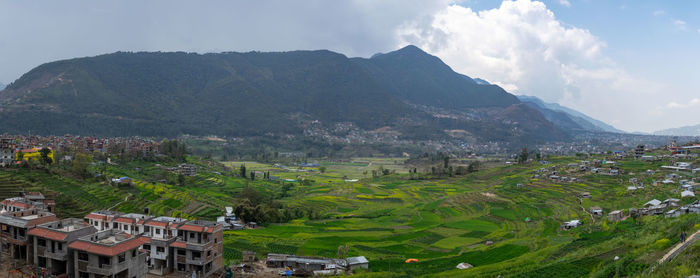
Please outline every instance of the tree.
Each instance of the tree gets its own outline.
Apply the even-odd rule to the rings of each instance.
[[[92,162],[92,158],[90,155],[83,153],[77,153],[74,158],[72,168],[74,173],[80,176],[85,177],[88,175],[88,170],[87,172],[88,167]]]
[[[41,156],[41,163],[45,165],[54,163],[53,162],[53,160],[49,155],[51,152],[51,150],[45,147],[39,151],[39,152]]]
[[[444,166],[443,168],[447,169],[449,165],[449,156],[445,156],[444,159]]]
[[[320,166],[319,169],[320,173],[325,173],[326,171],[326,167],[324,166]]]
[[[523,163],[525,163],[528,159],[528,152],[527,147],[523,147],[521,151],[521,153],[518,158],[518,162],[522,164]]]
[[[24,158],[24,153],[21,149],[17,154],[17,159],[18,161],[22,161]]]
[[[241,177],[246,178],[246,169],[245,164],[241,164],[240,169],[240,173]]]

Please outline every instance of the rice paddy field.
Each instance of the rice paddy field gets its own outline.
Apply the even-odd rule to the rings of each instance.
[[[409,174],[401,158],[356,158],[346,162],[321,162],[319,167],[278,166],[248,161],[217,163],[190,156],[189,161],[198,167],[198,175],[181,181],[149,162],[133,162],[105,168],[105,177],[129,176],[134,179],[134,186],[114,186],[98,180],[86,182],[37,170],[13,169],[0,172],[0,183],[11,182],[16,186],[54,192],[59,196],[59,216],[79,216],[91,210],[110,208],[127,212],[140,211],[147,206],[153,214],[166,215],[182,214],[192,218],[212,219],[221,214],[224,206],[236,206],[238,192],[249,185],[268,196],[277,196],[284,184],[293,184],[289,197],[277,200],[289,207],[313,208],[321,214],[314,220],[304,218],[281,224],[267,224],[259,228],[224,232],[224,261],[231,264],[240,262],[242,251],[255,251],[261,259],[269,252],[328,257],[337,257],[338,246],[349,246],[348,256],[366,256],[370,262],[369,269],[354,274],[359,277],[528,277],[683,277],[700,273],[700,246],[696,243],[671,262],[657,266],[655,262],[676,243],[681,229],[690,234],[700,228],[700,215],[692,214],[674,218],[650,216],[610,223],[606,217],[593,217],[589,212],[590,206],[602,207],[605,215],[612,210],[638,208],[651,199],[679,198],[678,179],[693,179],[690,173],[681,172],[675,184],[651,185],[656,180],[662,180],[667,173],[658,169],[669,161],[645,162],[630,160],[617,161],[622,174],[614,176],[582,172],[566,165],[580,161],[572,157],[553,158],[545,165],[535,162],[523,165],[503,165],[486,168],[467,175],[441,178]],[[251,180],[227,174],[224,166],[235,169],[245,163],[247,170],[261,171],[293,182]],[[575,177],[577,182],[563,182],[535,176],[538,169],[555,166],[560,176]],[[632,192],[626,190],[632,177],[645,183],[645,188]],[[581,219],[582,226],[568,230],[560,228],[563,221]],[[372,177],[371,172],[380,168],[393,170],[394,174]],[[473,268],[462,270],[455,268],[461,262],[472,264]],[[581,192],[590,192],[592,198],[578,199]],[[682,205],[696,199],[683,199]],[[647,169],[655,170],[655,174],[646,174]],[[404,263],[408,259],[417,259],[412,263]]]

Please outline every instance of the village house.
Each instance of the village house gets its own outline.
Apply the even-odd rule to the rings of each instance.
[[[664,204],[668,207],[678,207],[680,202],[680,199],[670,198],[663,201],[662,204]]]
[[[184,164],[184,163],[178,165],[178,173],[185,176],[196,176],[197,172],[196,168],[194,165],[188,164]]]
[[[358,257],[351,257],[346,259],[347,263],[347,266],[349,270],[354,270],[359,268],[364,269],[368,269],[368,266],[369,262],[364,256],[360,256]]]
[[[69,277],[76,277],[72,267],[73,258],[72,254],[68,250],[68,245],[79,238],[97,232],[95,228],[80,219],[72,218],[40,224],[29,231],[33,245],[33,264],[39,267],[46,268],[48,274],[57,276],[66,275]]]
[[[268,253],[266,261],[266,266],[273,268],[283,268],[298,269],[311,272],[313,271],[330,269],[343,268],[347,268],[347,261],[342,259],[335,259],[315,257],[308,257],[284,254]],[[360,262],[359,258],[356,262]]]
[[[624,217],[623,211],[621,210],[617,210],[610,212],[608,215],[608,221],[613,222],[621,221]]]
[[[172,245],[177,240],[177,226],[187,221],[186,219],[169,217],[155,217],[145,222],[144,226],[145,230],[144,236],[150,237],[150,244],[144,245],[144,249],[150,253],[148,264],[149,273],[159,275],[163,275],[171,273],[174,271],[174,253]]]
[[[2,250],[8,250],[7,253],[13,259],[27,263],[33,258],[33,247],[28,234],[29,230],[40,224],[59,220],[54,214],[43,210],[35,209],[27,209],[22,211],[10,212],[6,212],[0,215],[0,223],[2,228],[0,231],[0,237],[2,237]]]
[[[175,262],[177,271],[186,272],[194,272],[198,273],[197,277],[207,277],[222,267],[223,243],[223,226],[214,222],[199,220],[193,220],[177,226],[177,240],[171,244],[175,253]]]
[[[117,229],[131,235],[138,235],[145,232],[144,224],[146,220],[150,219],[151,217],[146,215],[134,213],[130,213],[128,214],[123,214],[115,218],[112,222],[112,229]]]
[[[140,247],[144,244],[149,242],[148,238],[128,234],[114,229],[110,229],[82,237],[67,246],[73,254],[73,266],[77,278],[87,278],[110,277],[121,278],[144,277],[147,271],[146,264],[146,253],[139,251]]]
[[[566,230],[580,226],[582,223],[581,224],[580,220],[572,220],[570,221],[565,222],[562,224],[562,228]]]
[[[592,196],[589,192],[583,192],[579,194],[579,198],[590,198],[588,199],[592,198]]]
[[[599,207],[591,207],[590,210],[591,214],[593,214],[595,216],[602,216],[603,214],[603,209]]]
[[[118,224],[114,225],[114,219],[124,213],[104,210],[100,210],[102,211],[93,212],[89,214],[84,217],[85,221],[92,225],[99,231],[110,230],[108,229],[118,228]]]
[[[693,198],[695,197],[695,193],[693,191],[687,190],[685,190],[681,192],[681,198]]]

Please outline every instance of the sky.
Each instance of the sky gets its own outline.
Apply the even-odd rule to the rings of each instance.
[[[700,1],[593,0],[493,1],[465,0],[342,0],[334,1],[318,0],[194,1],[166,0],[74,1],[20,1],[0,0],[0,82],[8,84],[38,65],[56,60],[97,55],[119,51],[182,51],[203,53],[230,51],[283,51],[305,49],[328,49],[353,57],[368,57],[379,52],[387,52],[412,44],[440,58],[457,72],[498,84],[513,94],[530,95],[571,107],[623,130],[649,132],[672,127],[700,124],[700,19]]]

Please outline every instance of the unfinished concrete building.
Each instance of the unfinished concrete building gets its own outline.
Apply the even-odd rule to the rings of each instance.
[[[23,211],[11,212],[6,212],[0,215],[0,223],[1,227],[0,234],[2,238],[2,248],[4,252],[17,262],[30,264],[33,257],[33,247],[28,234],[29,230],[40,224],[59,220],[53,213],[37,209],[28,209]]]
[[[68,251],[68,245],[81,237],[93,234],[98,231],[94,227],[84,222],[80,219],[72,218],[40,224],[29,231],[33,248],[33,265],[47,269],[47,274],[57,276],[66,275],[69,277],[75,277],[71,263],[73,259],[72,253]]]
[[[147,253],[138,251],[142,245],[148,243],[150,239],[132,235],[114,229],[103,231],[90,235],[82,237],[72,243],[68,246],[73,254],[73,267],[78,278],[90,278],[105,277],[122,278],[145,277],[147,269],[146,264],[146,259]]]

